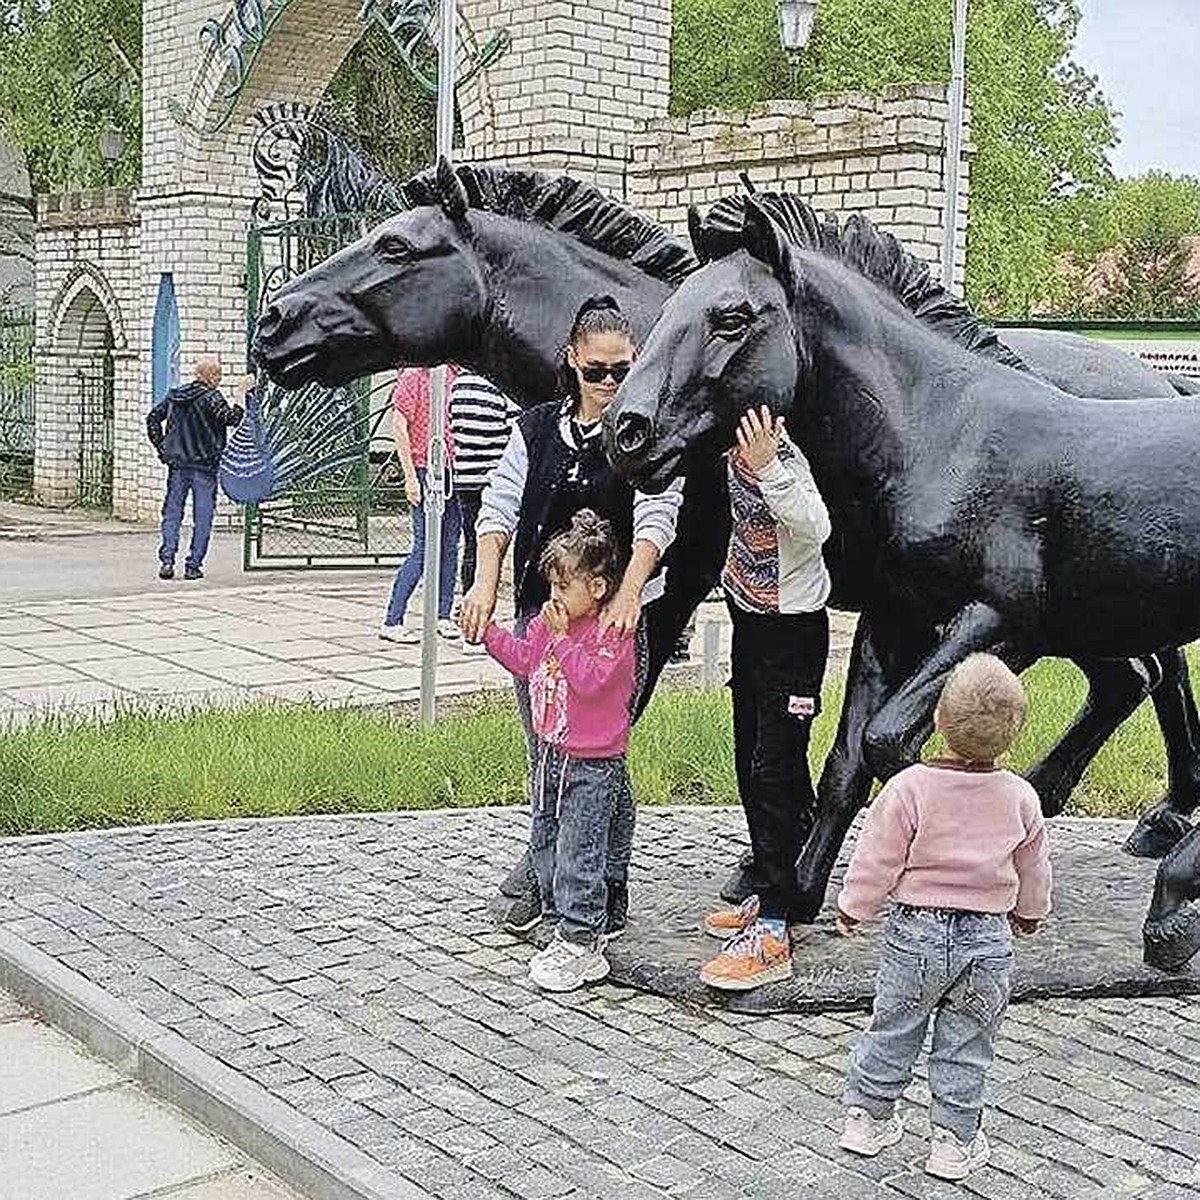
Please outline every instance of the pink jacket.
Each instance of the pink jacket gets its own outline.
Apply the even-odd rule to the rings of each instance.
[[[1005,914],[1011,912],[1028,919],[1042,919],[1050,912],[1051,874],[1045,827],[1037,794],[1029,783],[1007,770],[973,768],[949,762],[912,765],[892,778],[874,800],[848,867],[837,905],[847,916],[864,921],[876,916],[889,894],[896,902],[917,906]]]
[[[623,755],[627,747],[630,721],[629,711],[635,680],[635,655],[633,638],[622,638],[610,631],[602,637],[596,617],[579,622],[564,636],[555,637],[539,615],[531,621],[523,639],[492,623],[484,634],[487,651],[517,678],[528,679],[534,732],[542,739],[563,749],[578,758],[603,758]]]

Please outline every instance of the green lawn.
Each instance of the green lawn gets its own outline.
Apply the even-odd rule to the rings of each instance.
[[[499,693],[448,715],[430,732],[409,719],[365,710],[266,706],[230,713],[177,714],[129,712],[101,725],[59,721],[0,734],[0,835],[177,820],[517,803],[524,793],[523,744],[510,698]],[[736,802],[728,705],[724,689],[705,692],[663,689],[636,730],[631,749],[632,769],[640,803]],[[1077,813],[1132,816],[1161,794],[1165,780],[1164,756],[1150,705],[1145,704],[1118,732],[1092,766],[1073,804]],[[1043,662],[1026,674],[1032,700],[1030,721],[1011,759],[1018,768],[1032,762],[1065,726],[1083,697],[1083,680],[1068,663]],[[817,771],[833,736],[841,685],[831,688],[814,731],[812,762]]]

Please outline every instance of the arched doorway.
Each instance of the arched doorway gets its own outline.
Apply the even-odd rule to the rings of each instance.
[[[57,325],[55,344],[60,360],[71,364],[70,374],[59,382],[65,397],[74,411],[76,504],[111,512],[113,502],[115,389],[115,333],[107,310],[97,291],[85,282],[68,302]]]

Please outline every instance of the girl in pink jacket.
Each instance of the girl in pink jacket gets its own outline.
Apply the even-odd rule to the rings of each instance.
[[[569,528],[550,540],[539,564],[550,585],[550,597],[521,638],[492,623],[483,638],[488,652],[517,678],[528,681],[537,753],[533,787],[530,851],[541,893],[543,914],[557,921],[553,941],[530,962],[531,980],[549,991],[568,991],[604,978],[610,970],[603,953],[607,895],[606,869],[613,802],[628,785],[626,759],[635,671],[634,639],[599,629],[599,612],[621,581],[623,562],[610,525],[588,508],[576,513]]]

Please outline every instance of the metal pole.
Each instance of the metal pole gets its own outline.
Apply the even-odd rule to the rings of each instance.
[[[943,218],[943,239],[941,263],[942,283],[953,291],[955,285],[954,270],[957,227],[960,208],[959,192],[965,108],[965,62],[968,0],[955,0],[949,122],[945,168],[946,191]]]
[[[422,723],[429,725],[435,722],[438,645],[437,623],[440,582],[441,540],[445,505],[446,451],[444,415],[448,382],[446,367],[439,365],[432,374],[429,455],[424,497],[426,542],[424,566],[421,691],[420,714]],[[455,38],[457,10],[456,0],[441,0],[440,8],[438,90],[436,128],[436,152],[439,158],[452,159],[456,58]]]

